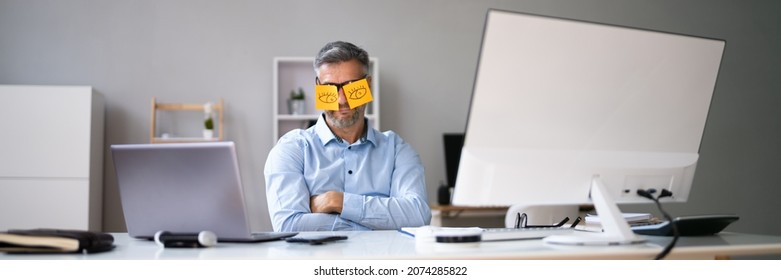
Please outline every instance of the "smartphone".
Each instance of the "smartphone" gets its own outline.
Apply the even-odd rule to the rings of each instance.
[[[349,237],[341,235],[330,235],[326,236],[317,236],[297,237],[287,238],[286,241],[290,243],[307,243],[311,245],[321,245],[327,242],[342,240],[345,240]]]

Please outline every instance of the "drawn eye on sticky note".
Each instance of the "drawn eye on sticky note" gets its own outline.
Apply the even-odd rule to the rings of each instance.
[[[370,88],[366,79],[362,79],[360,80],[343,86],[344,93],[348,103],[351,109],[360,106],[373,100]]]
[[[339,110],[338,99],[338,90],[336,86],[332,85],[315,85],[315,105],[316,109],[325,110]]]

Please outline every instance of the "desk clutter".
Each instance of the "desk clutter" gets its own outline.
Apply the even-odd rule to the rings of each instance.
[[[190,260],[252,260],[255,265],[258,260],[295,260],[322,261],[387,260],[395,262],[402,260],[418,261],[433,260],[468,260],[477,259],[530,260],[594,259],[609,260],[651,260],[672,238],[662,236],[651,236],[648,243],[629,247],[615,246],[584,246],[580,247],[564,246],[553,246],[540,239],[514,240],[510,241],[457,243],[419,242],[413,237],[395,230],[377,230],[372,231],[338,232],[304,232],[301,236],[345,235],[350,239],[318,245],[297,244],[280,241],[257,243],[231,242],[219,242],[216,247],[196,249],[163,248],[151,241],[134,238],[127,233],[112,233],[116,247],[110,251],[94,254],[0,254],[0,264],[7,260]],[[673,259],[707,259],[736,257],[769,256],[781,254],[781,236],[763,235],[730,232],[709,236],[683,237],[667,257]],[[581,233],[576,231],[568,235]]]
[[[218,238],[214,232],[208,231],[203,231],[192,233],[177,233],[166,231],[157,231],[154,237],[155,243],[164,248],[196,248],[213,247],[217,245]]]
[[[114,239],[112,235],[107,233],[78,230],[48,229],[31,229],[27,230],[10,230],[6,232],[0,232],[0,252],[13,253],[93,253],[109,251],[114,248]]]
[[[673,236],[676,229],[680,236],[704,236],[717,234],[731,224],[739,219],[739,216],[730,214],[726,215],[722,215],[717,215],[684,216],[675,218],[672,222],[665,220],[654,221],[646,224],[637,224],[631,225],[631,229],[637,234],[663,236]],[[673,226],[677,227],[675,230]]]
[[[739,220],[739,216],[732,214],[691,215],[674,218],[673,222],[657,217],[652,216],[650,213],[623,213],[623,217],[627,222],[634,233],[643,235],[670,236],[674,235],[673,225],[675,225],[680,236],[700,236],[713,235],[717,234],[734,222]],[[601,223],[599,216],[592,214],[588,214],[585,219],[587,224],[600,225]]]
[[[447,227],[424,226],[420,227],[405,227],[399,230],[402,233],[414,237],[417,243],[469,243],[485,241],[503,241],[516,240],[539,239],[553,235],[569,234],[574,232],[574,227],[537,227],[515,228],[491,228],[469,227]]]

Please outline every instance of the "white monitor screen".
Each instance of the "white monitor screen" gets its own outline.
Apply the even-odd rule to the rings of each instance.
[[[490,10],[487,16],[453,201],[454,205],[505,205],[588,204],[590,185],[594,176],[600,176],[613,199],[621,203],[650,201],[635,195],[636,188],[671,189],[674,201],[686,201],[691,187],[699,149],[725,44],[720,40],[503,11]]]

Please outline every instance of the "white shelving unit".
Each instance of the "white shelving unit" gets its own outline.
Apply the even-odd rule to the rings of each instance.
[[[313,69],[314,57],[275,57],[273,64],[273,92],[272,96],[273,116],[273,138],[275,142],[283,135],[291,130],[298,128],[306,128],[317,120],[322,112],[314,108],[314,97],[315,74]],[[371,86],[373,101],[369,103],[366,113],[367,118],[375,129],[380,129],[380,114],[379,65],[378,58],[370,57],[370,67],[369,71],[372,78]],[[305,113],[296,115],[291,113],[287,105],[291,90],[298,91],[299,87],[305,91]]]
[[[0,145],[0,231],[11,229],[57,228],[101,231],[102,227],[103,202],[104,98],[90,86],[45,86],[23,85],[0,85],[0,98],[6,106],[0,111],[0,119],[4,120],[2,145]]]

